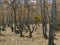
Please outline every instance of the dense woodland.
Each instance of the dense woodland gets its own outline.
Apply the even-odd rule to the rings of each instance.
[[[6,31],[5,27],[6,29],[6,25],[8,27],[10,27],[11,31],[15,33],[15,34],[19,34],[21,38],[22,37],[26,37],[31,38],[35,37],[32,35],[34,31],[38,30],[37,29],[40,25],[41,23],[42,25],[42,30],[44,39],[48,40],[48,45],[55,45],[54,40],[54,39],[56,35],[55,33],[59,31],[60,31],[60,0],[52,0],[52,2],[51,2],[47,0],[37,0],[33,2],[30,1],[32,0],[22,0],[24,1],[20,0],[2,0],[4,1],[0,0],[0,34],[1,36],[2,34],[1,30],[2,31]],[[28,36],[24,36],[23,34],[24,30],[26,33],[29,32],[29,35]],[[47,24],[49,24],[49,33],[47,36]]]

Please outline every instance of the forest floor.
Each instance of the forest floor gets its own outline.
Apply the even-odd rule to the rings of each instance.
[[[47,40],[43,38],[42,30],[42,26],[40,24],[40,28],[39,26],[37,30],[33,32],[33,37],[31,38],[24,37],[20,37],[20,34],[15,34],[15,33],[11,31],[10,27],[6,27],[6,31],[2,31],[2,35],[0,37],[0,45],[48,45],[48,38]],[[60,32],[56,32],[56,37],[55,35],[56,39],[54,41],[56,45],[60,45]],[[28,33],[23,32],[23,34],[28,35]],[[48,28],[46,29],[49,29],[49,27],[47,25]],[[50,31],[46,31],[48,32]],[[47,34],[48,34],[49,33],[47,33]]]

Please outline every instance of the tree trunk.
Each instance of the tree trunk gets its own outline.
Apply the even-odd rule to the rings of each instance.
[[[3,20],[3,27],[2,31],[6,30],[5,29],[4,18],[3,6],[1,3],[2,12]]]
[[[43,35],[46,40],[48,37],[46,33],[47,32],[47,28],[46,25],[43,25]]]
[[[0,36],[1,34],[1,26],[0,28]]]
[[[28,26],[29,34],[29,38],[32,38],[32,35],[33,31],[31,31],[29,24],[26,24],[27,28]]]
[[[20,33],[20,37],[24,37],[23,32],[23,25],[20,24],[20,29],[19,27]]]
[[[47,39],[47,33],[46,35],[47,30],[47,26],[46,17],[46,11],[45,13],[46,9],[45,11],[46,7],[45,5],[46,1],[47,0],[40,0],[41,5],[39,6],[41,6],[41,10],[42,22],[43,34],[44,38]],[[43,2],[43,3],[42,4],[42,2]]]
[[[54,25],[52,24],[50,24],[49,36],[49,44],[47,45],[54,45]]]
[[[13,5],[12,3],[14,14],[14,31],[16,31],[16,0],[13,0]]]
[[[56,22],[56,0],[52,0],[52,12],[50,24],[49,36],[49,41],[48,45],[54,45],[54,32],[55,34],[54,29]]]
[[[29,38],[32,38],[32,32],[30,30]]]
[[[24,37],[22,33],[22,28],[20,31],[20,37]]]

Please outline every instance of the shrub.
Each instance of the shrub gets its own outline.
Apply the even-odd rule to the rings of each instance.
[[[55,30],[58,31],[60,31],[60,23],[57,23],[55,26]]]
[[[41,16],[38,15],[34,17],[35,22],[37,23],[41,21]]]

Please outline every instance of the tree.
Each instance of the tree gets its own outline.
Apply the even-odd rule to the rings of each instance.
[[[1,27],[0,27],[0,35],[1,35]],[[1,1],[0,1],[0,7],[1,7]],[[2,25],[0,24],[0,26]],[[0,23],[1,23],[1,22]]]
[[[29,38],[32,38],[32,34],[35,29],[35,25],[33,26],[32,24],[32,30],[31,30],[30,26],[31,28],[30,24],[31,25],[29,22],[30,20],[29,16],[30,14],[29,15],[30,11],[30,5],[27,3],[30,1],[26,0],[25,1],[25,8],[26,6],[28,13],[27,11],[27,16],[25,24],[27,26],[29,33]]]
[[[41,8],[41,12],[42,18],[42,22],[43,34],[44,38],[47,39],[47,33],[46,35],[47,29],[47,25],[46,14],[46,0],[40,0],[41,6],[40,4]],[[42,2],[43,2],[43,3],[42,4]]]
[[[4,32],[5,28],[4,17],[3,6],[3,1],[1,4],[2,12],[3,18],[3,22],[2,26],[3,24],[3,29],[2,29]]]
[[[14,15],[14,31],[16,31],[16,0],[13,0],[11,3],[13,9]]]
[[[7,22],[8,28],[10,26],[11,22],[10,17],[11,19],[11,14],[9,8],[10,10],[10,6],[8,4],[7,6],[7,10],[6,8],[7,12]]]
[[[54,30],[56,19],[55,21],[56,17],[56,0],[52,0],[52,14],[50,24],[49,36],[49,41],[48,45],[54,45]]]

